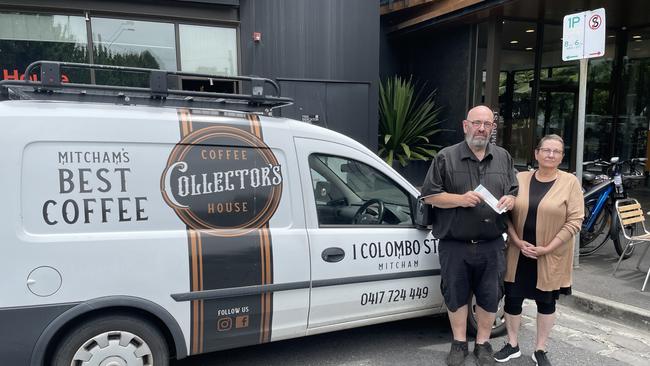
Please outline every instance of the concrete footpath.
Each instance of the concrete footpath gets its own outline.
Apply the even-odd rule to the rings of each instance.
[[[581,257],[579,267],[574,269],[573,286],[573,296],[561,296],[560,303],[595,315],[622,322],[631,326],[650,332],[650,280],[644,293],[640,291],[650,264],[650,250],[646,255],[640,265],[641,270],[636,270],[636,265],[646,246],[644,245],[637,246],[634,253],[630,258],[623,260],[615,276],[611,276],[619,258],[610,239],[600,250],[588,257]],[[639,187],[630,192],[631,197],[637,198],[646,212],[650,211],[650,187]],[[646,223],[650,230],[650,219]]]
[[[643,271],[636,270],[636,265],[640,256],[645,248],[641,246],[637,247],[634,254],[628,259],[622,262],[615,276],[612,276],[618,258],[612,243],[608,242],[596,253],[588,257],[581,257],[579,268],[574,269],[573,280],[573,294],[569,296],[561,296],[560,303],[596,315],[623,322],[627,324],[650,332],[650,283],[646,288],[646,292],[640,292],[650,261],[650,251],[646,256],[640,266]]]

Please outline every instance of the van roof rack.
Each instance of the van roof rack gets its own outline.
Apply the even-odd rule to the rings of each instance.
[[[273,109],[293,104],[293,99],[280,96],[279,84],[270,79],[251,76],[224,76],[120,66],[48,61],[36,61],[27,66],[25,73],[25,80],[0,80],[0,100],[17,99],[32,99],[143,105],[196,108],[227,109],[250,112],[255,112],[271,115]],[[149,87],[138,87],[61,82],[61,68],[66,68],[149,74]],[[189,77],[214,80],[246,82],[248,86],[245,94],[180,90],[170,87],[170,77]],[[40,68],[40,80],[32,81],[29,76]],[[267,89],[272,89],[270,94]]]

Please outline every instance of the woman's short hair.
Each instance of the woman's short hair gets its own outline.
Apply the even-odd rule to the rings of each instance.
[[[559,141],[562,146],[564,149],[564,143],[563,138],[556,134],[551,134],[543,136],[537,145],[536,150],[539,150],[545,141],[552,140]]]

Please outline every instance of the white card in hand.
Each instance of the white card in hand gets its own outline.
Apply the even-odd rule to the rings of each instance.
[[[506,209],[504,206],[501,210],[497,208],[498,201],[495,197],[488,189],[483,186],[479,184],[479,186],[475,188],[475,190],[474,191],[480,194],[484,197],[485,202],[496,212],[500,214],[506,211]]]

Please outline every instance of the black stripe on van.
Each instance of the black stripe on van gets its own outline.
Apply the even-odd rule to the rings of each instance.
[[[269,342],[271,338],[273,310],[273,292],[258,290],[250,291],[247,287],[273,285],[273,255],[272,238],[268,223],[278,207],[282,193],[282,179],[278,183],[264,189],[252,187],[243,195],[251,210],[233,209],[237,195],[198,195],[188,201],[185,207],[177,205],[167,196],[166,188],[161,179],[161,191],[165,200],[187,226],[188,257],[189,263],[189,290],[201,296],[184,296],[190,302],[190,354],[196,354],[247,345]],[[190,110],[180,108],[178,112],[181,138],[170,154],[163,179],[172,165],[181,161],[195,169],[191,174],[203,174],[204,169],[231,170],[244,167],[257,168],[259,164],[267,162],[273,166],[280,166],[273,152],[263,141],[263,132],[259,116],[252,114],[202,110]],[[220,163],[205,163],[209,156],[202,153],[216,152],[223,147],[248,152],[247,167],[237,158],[232,159],[228,156],[216,158]],[[241,289],[233,295],[223,296],[218,293],[220,289]],[[224,313],[223,309],[240,309],[236,316]],[[231,204],[231,211],[217,208],[222,204]],[[239,216],[221,215],[221,211],[232,213],[239,212]]]

